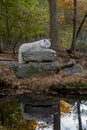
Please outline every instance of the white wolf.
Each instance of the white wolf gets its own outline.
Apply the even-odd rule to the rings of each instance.
[[[42,39],[44,40],[40,40],[35,42],[29,43],[25,43],[20,46],[19,51],[18,59],[20,64],[24,63],[22,55],[22,52],[33,51],[35,51],[40,50],[44,48],[45,49],[50,48],[51,44],[50,40],[48,39]]]

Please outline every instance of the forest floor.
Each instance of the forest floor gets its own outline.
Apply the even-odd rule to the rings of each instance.
[[[23,92],[28,93],[39,94],[44,93],[54,95],[54,96],[58,94],[59,93],[66,93],[66,92],[70,93],[87,94],[87,55],[85,54],[80,54],[80,53],[75,57],[69,56],[71,55],[63,54],[62,52],[58,58],[58,59],[61,63],[61,64],[67,61],[72,57],[78,63],[82,65],[84,69],[84,73],[80,73],[70,74],[66,73],[61,70],[58,73],[54,74],[42,74],[34,76],[29,77],[31,78],[25,79],[21,79],[17,78],[12,70],[8,69],[5,65],[8,63],[18,63],[17,58],[17,56],[15,60],[12,56],[12,54],[10,54],[0,53],[0,69],[2,70],[3,74],[0,75],[0,97],[4,96],[22,94]]]

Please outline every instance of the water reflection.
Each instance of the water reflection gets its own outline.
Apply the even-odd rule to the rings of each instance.
[[[38,97],[36,98],[32,98],[28,96],[24,95],[20,95],[17,100],[12,101],[8,102],[4,101],[4,103],[0,103],[0,130],[54,130],[87,130],[87,99],[83,98],[83,96],[80,100],[80,98],[68,97],[69,98],[61,97],[62,96],[55,98],[52,97],[48,98],[42,98]]]

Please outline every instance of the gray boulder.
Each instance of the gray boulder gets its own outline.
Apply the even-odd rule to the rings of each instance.
[[[15,73],[18,78],[28,78],[36,73],[37,74],[38,73],[37,68],[36,70],[33,66],[27,65],[21,65],[19,66],[18,67],[16,73]]]
[[[56,52],[54,50],[50,49],[40,49],[42,50],[33,51],[23,52],[22,54],[23,60],[25,63],[28,62],[33,62],[31,61],[38,62],[48,61],[46,62],[51,61],[55,61],[57,59],[56,54]]]
[[[45,62],[41,63],[31,62],[29,63],[31,64],[23,65],[18,66],[16,73],[16,76],[20,78],[29,78],[30,76],[37,75],[39,73],[45,72],[46,73],[50,72],[54,72],[58,70],[59,66],[59,62],[58,61],[54,61],[52,62]]]
[[[7,63],[5,66],[9,69],[16,71],[18,67],[20,64],[18,63]]]
[[[83,73],[84,70],[82,66],[78,64],[74,65],[74,66],[62,69],[64,71],[71,74],[76,73]]]
[[[52,62],[41,62],[43,63],[30,62],[30,66],[31,66],[38,70],[38,72],[47,71],[53,71],[59,68],[59,62],[58,61],[54,61]]]
[[[62,68],[66,68],[74,66],[76,63],[74,59],[70,59],[69,61],[62,66]]]

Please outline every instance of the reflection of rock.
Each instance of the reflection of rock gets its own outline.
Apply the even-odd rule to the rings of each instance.
[[[43,107],[39,105],[37,106],[32,106],[28,104],[25,104],[21,103],[21,108],[23,117],[27,120],[32,120],[43,121],[49,123],[53,122],[52,121],[52,116],[54,111],[53,110],[52,106],[46,106],[48,107],[44,106],[46,107],[43,106]]]
[[[42,50],[34,51],[30,51],[22,53],[23,59],[25,63],[28,62],[34,61],[35,62],[41,62],[46,61],[44,62],[48,61],[46,62],[51,61],[55,61],[56,59],[56,52],[54,50],[48,49],[40,49]]]
[[[37,100],[39,99],[31,99],[25,95],[22,95],[19,100],[20,100],[21,107],[21,111],[23,116],[26,120],[31,120],[33,119],[39,121],[43,121],[47,123],[51,124],[53,120],[52,118],[54,113],[55,113],[55,110],[57,105],[57,101],[55,101],[52,99],[45,99],[39,100],[41,99]]]
[[[82,66],[78,64],[74,65],[74,66],[62,69],[64,71],[71,74],[76,73],[82,73],[84,70]]]

